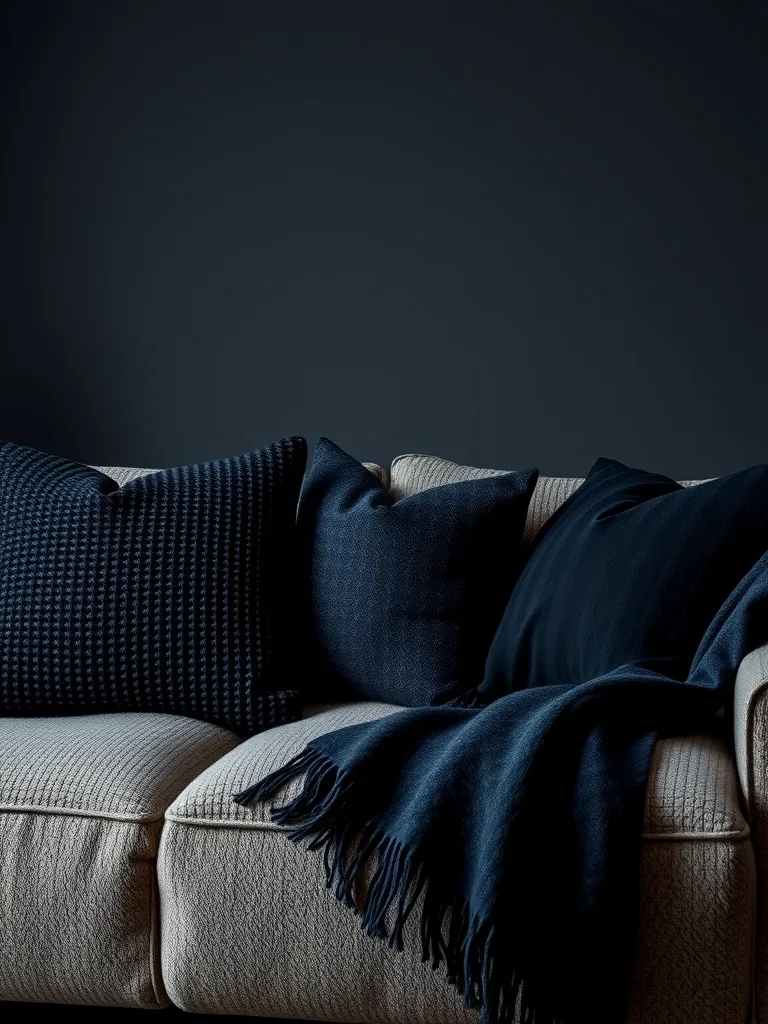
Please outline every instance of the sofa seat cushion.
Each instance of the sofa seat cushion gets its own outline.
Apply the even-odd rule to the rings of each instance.
[[[155,861],[165,808],[194,777],[240,742],[238,737],[218,726],[167,714],[124,713],[58,718],[0,718],[0,1000],[152,1007],[167,1003],[159,968]]]
[[[359,703],[311,709],[304,720],[249,739],[194,780],[169,807],[158,862],[161,907],[163,975],[172,1000],[187,1010],[344,1021],[437,1024],[474,1020],[441,974],[422,964],[416,913],[409,921],[404,955],[360,933],[357,919],[325,889],[321,858],[294,845],[270,820],[268,805],[238,806],[231,796],[283,765],[317,735],[398,711],[391,704]],[[747,827],[739,806],[735,772],[724,744],[712,735],[663,740],[657,745],[647,797],[640,879],[640,922],[629,1019],[637,1023],[744,1024],[749,1000],[752,915],[752,854]]]

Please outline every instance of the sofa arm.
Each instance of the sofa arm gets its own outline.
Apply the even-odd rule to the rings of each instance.
[[[737,673],[734,697],[734,744],[738,773],[747,811],[754,854],[755,874],[753,882],[756,892],[754,987],[753,992],[753,1019],[759,1024],[768,1024],[768,883],[768,825],[768,644],[753,651],[743,659]]]
[[[768,644],[753,651],[743,659],[737,673],[734,697],[734,740],[738,774],[747,808],[753,813],[768,803],[768,793],[761,791],[766,788],[761,785],[765,762],[768,757]]]

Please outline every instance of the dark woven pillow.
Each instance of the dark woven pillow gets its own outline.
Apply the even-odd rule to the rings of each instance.
[[[120,486],[93,468],[10,443],[0,446],[0,714],[27,716],[125,710],[165,711],[199,718],[248,734],[297,718],[300,706],[290,659],[297,586],[295,515],[307,451],[303,438],[292,437],[239,457],[154,472]]]
[[[530,470],[432,488],[398,501],[358,462],[325,438],[317,444],[300,499],[299,527],[304,549],[309,630],[315,639],[306,673],[309,693],[320,700],[356,695],[412,707],[469,699],[482,676],[487,651],[520,568],[522,535],[528,506],[538,473]]]

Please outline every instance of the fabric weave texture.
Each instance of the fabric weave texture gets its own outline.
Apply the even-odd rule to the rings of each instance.
[[[8,442],[0,450],[0,714],[22,716],[129,710],[167,711],[205,720],[247,734],[297,718],[301,703],[293,682],[290,629],[295,617],[297,581],[295,515],[306,456],[305,440],[294,436],[243,456],[159,471],[130,480],[121,486],[93,468]]]
[[[306,625],[313,642],[305,675],[314,681],[307,695],[315,701],[357,695],[409,707],[469,699],[482,676],[485,657],[522,563],[521,539],[528,505],[538,474],[533,470],[505,473],[493,478],[452,484],[394,501],[390,492],[358,462],[324,437],[318,444],[302,490],[298,520],[306,577]]]
[[[475,1015],[465,1011],[442,973],[422,963],[418,907],[405,926],[401,955],[361,933],[356,917],[325,891],[322,858],[309,857],[269,820],[269,806],[261,802],[244,807],[231,802],[231,792],[282,767],[318,735],[398,713],[396,706],[371,703],[348,704],[305,710],[305,719],[248,739],[196,778],[168,809],[158,870],[163,898],[163,974],[174,1002],[189,1011],[378,1024],[475,1024]],[[751,931],[750,842],[740,807],[735,769],[726,744],[711,735],[666,739],[656,745],[646,798],[640,871],[640,919],[627,1024],[745,1024],[749,996]],[[295,780],[277,797],[282,804],[297,796],[301,780]],[[355,899],[361,907],[372,873],[361,878]],[[243,884],[243,865],[248,864],[248,884]]]
[[[236,746],[241,739],[230,731],[182,716],[150,713],[103,714],[61,717],[0,718],[0,848],[3,857],[0,878],[0,1001],[15,1001],[112,1006],[156,1007],[168,1003],[159,966],[159,922],[155,865],[165,808],[194,778]]]

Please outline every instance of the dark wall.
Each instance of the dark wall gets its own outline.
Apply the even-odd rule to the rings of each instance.
[[[165,465],[243,451],[285,433],[326,434],[359,457],[386,461],[401,451],[428,451],[469,463],[499,466],[539,465],[544,472],[581,474],[599,453],[681,476],[709,475],[768,459],[768,288],[768,11],[756,1],[563,3],[224,2],[25,2],[3,6],[3,276],[0,435],[93,462]]]

